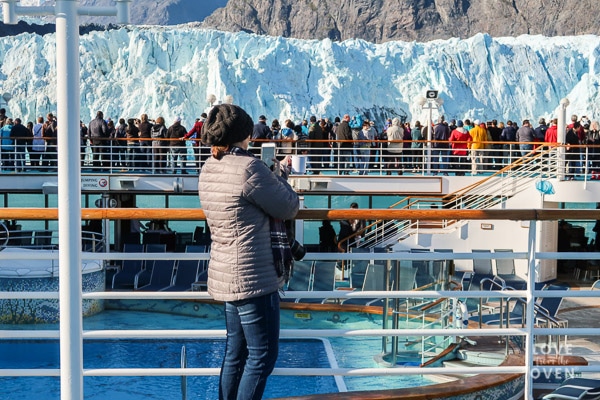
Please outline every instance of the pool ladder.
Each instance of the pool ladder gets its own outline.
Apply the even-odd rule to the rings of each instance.
[[[182,400],[187,400],[187,376],[182,374],[181,379],[181,384]],[[184,344],[181,349],[181,368],[187,368],[187,359],[186,348]]]

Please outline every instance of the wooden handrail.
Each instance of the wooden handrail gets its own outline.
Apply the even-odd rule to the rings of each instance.
[[[436,221],[453,219],[470,220],[485,220],[548,221],[564,219],[585,220],[600,220],[600,209],[486,209],[482,210],[426,209],[399,209],[395,210],[385,209],[303,209],[298,212],[296,219],[307,220],[343,220],[347,219],[384,220]],[[173,220],[205,220],[205,215],[202,209],[193,208],[82,208],[81,213],[82,219],[101,219],[120,220],[131,219],[150,220],[154,219]],[[1,208],[0,213],[0,220],[58,220],[58,208]]]

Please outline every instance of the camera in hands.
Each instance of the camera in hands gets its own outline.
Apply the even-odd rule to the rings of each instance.
[[[290,245],[290,249],[293,257],[295,261],[301,261],[304,257],[306,253],[306,250],[302,244],[301,244],[296,240],[292,238],[289,239]]]

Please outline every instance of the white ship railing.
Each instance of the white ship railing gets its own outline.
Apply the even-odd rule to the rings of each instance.
[[[452,149],[445,149],[443,167],[427,168],[431,163],[426,149],[428,141],[413,142],[425,147],[411,149],[412,141],[405,141],[402,153],[392,153],[387,149],[388,141],[368,142],[370,147],[365,149],[358,147],[343,148],[344,141],[308,141],[301,147],[295,142],[276,141],[278,157],[290,156],[303,160],[297,164],[303,168],[295,173],[307,174],[356,175],[364,174],[381,176],[402,174],[421,175],[440,174],[471,175],[474,170],[469,151],[466,156],[460,157],[452,154]],[[93,145],[89,139],[83,139],[80,148],[80,166],[83,172],[121,174],[132,174],[145,173],[161,175],[182,173],[197,174],[204,162],[210,155],[210,147],[198,145],[196,140],[160,139],[122,139],[116,140],[104,139]],[[9,152],[9,156],[1,167],[2,173],[57,173],[57,155],[55,146],[41,151],[34,151],[30,142],[12,146],[11,150],[0,149],[0,154]],[[544,164],[551,164],[542,176],[550,177],[568,177],[567,172],[589,179],[600,171],[600,146],[594,145],[568,146],[577,152],[571,166],[557,170],[557,152],[543,159]],[[488,142],[489,148],[479,150],[482,154],[477,165],[478,175],[495,173],[524,157],[516,142]],[[549,144],[539,142],[532,155],[548,148]],[[257,146],[249,149],[259,156],[261,148]],[[552,148],[567,149],[565,145],[551,144]],[[352,142],[350,146],[359,146],[361,142]],[[434,160],[433,166],[441,163]]]
[[[525,340],[525,362],[523,366],[497,367],[476,366],[465,368],[452,368],[451,373],[476,374],[520,373],[526,374],[525,387],[526,398],[532,398],[534,371],[560,371],[566,366],[538,366],[533,363],[535,339],[536,335],[549,335],[600,336],[600,331],[592,328],[539,328],[528,322],[524,328],[460,329],[397,329],[341,330],[320,329],[294,330],[282,330],[282,337],[298,337],[415,336],[445,336],[449,335],[464,336],[522,336]],[[418,291],[358,292],[337,291],[319,292],[289,292],[285,295],[291,298],[370,298],[377,297],[410,299],[439,298],[476,298],[493,296],[498,298],[521,297],[526,301],[526,321],[533,321],[535,300],[539,297],[600,297],[600,292],[587,290],[573,291],[546,291],[534,290],[535,274],[529,273],[527,290],[507,292],[502,291]],[[478,258],[515,258],[528,260],[529,271],[535,271],[536,262],[543,259],[587,260],[600,258],[600,253],[561,253],[536,251],[536,220],[530,220],[527,253],[480,254],[464,253],[330,253],[308,254],[312,258],[322,260],[386,260],[390,259],[415,260],[458,260]],[[345,376],[386,375],[425,375],[448,374],[448,368],[408,368],[393,369],[353,368],[313,369],[297,369],[277,368],[274,373],[280,375],[324,375]],[[224,331],[184,330],[131,330],[125,331],[103,330],[83,332],[81,340],[97,338],[177,338],[224,337]],[[84,376],[119,376],[142,375],[160,376],[177,375],[215,375],[219,372],[218,368],[173,368],[169,369],[151,368],[134,368],[130,369],[87,369],[83,371]],[[210,298],[206,293],[190,292],[165,293],[115,292],[82,294],[82,299],[102,298],[107,299],[195,299]],[[0,338],[59,338],[58,331],[13,331],[4,329],[0,333]],[[11,369],[0,371],[1,376],[57,376],[61,371],[57,369]],[[149,255],[128,253],[82,253],[82,259],[133,259]],[[29,298],[58,298],[58,293],[30,293],[0,292],[1,299]],[[600,372],[600,365],[593,364],[585,366],[569,366],[569,370],[575,372]],[[152,258],[186,259],[197,255],[171,253],[163,255],[153,253]],[[597,210],[580,210],[592,213]],[[600,214],[593,217],[600,219]]]

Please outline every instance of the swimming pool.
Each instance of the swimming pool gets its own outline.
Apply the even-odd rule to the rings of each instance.
[[[179,368],[181,361],[181,349],[184,345],[186,349],[188,367],[218,368],[224,349],[224,340],[95,340],[84,342],[84,368]],[[84,377],[85,399],[104,399],[119,400],[152,399],[160,400],[181,398],[181,377]],[[58,368],[59,350],[57,341],[7,341],[0,344],[0,353],[4,355],[0,361],[0,368]],[[316,368],[329,366],[325,349],[321,340],[299,339],[297,340],[282,340],[279,360],[276,367],[312,367]],[[60,399],[59,378],[44,377],[42,378],[0,378],[3,399]],[[268,384],[267,397],[279,397],[299,393],[303,388],[310,389],[301,394],[336,392],[337,388],[333,377],[273,377]],[[203,377],[189,376],[187,380],[188,399],[218,399],[218,376]],[[306,351],[297,351],[300,347]]]
[[[185,345],[187,354],[187,367],[192,368],[219,368],[222,359],[224,340],[216,339],[179,340],[85,340],[84,345],[84,368],[178,368],[181,364],[181,347]],[[329,342],[337,363],[340,368],[369,368],[378,367],[372,358],[381,352],[381,338],[358,337],[354,338],[334,338],[327,342],[319,339],[282,339],[280,353],[276,368],[329,368],[332,360],[327,356],[327,347]],[[84,319],[84,330],[123,329],[224,329],[224,320],[199,310],[200,316],[190,316],[138,311],[109,310]],[[88,400],[181,399],[181,377],[84,377],[84,398]],[[0,342],[0,369],[11,368],[57,368],[59,349],[57,341],[26,341],[10,340]],[[31,377],[19,378],[5,377],[0,379],[3,400],[26,400],[33,399],[52,400],[60,398],[58,377]],[[338,392],[338,387],[333,376],[304,377],[272,376],[267,384],[265,398]],[[282,328],[328,328],[335,327],[347,329],[358,327],[367,328],[380,328],[380,322],[352,315],[347,318],[335,319],[325,317],[322,321],[315,323],[319,318],[306,319],[282,309]],[[394,377],[344,377],[343,381],[348,391],[420,386],[434,383],[425,377],[416,376]],[[188,399],[213,399],[218,397],[218,376],[187,377]],[[57,325],[19,325],[17,329],[56,329]],[[0,329],[16,329],[16,326],[0,325]],[[215,305],[214,310],[218,312],[222,308]]]

